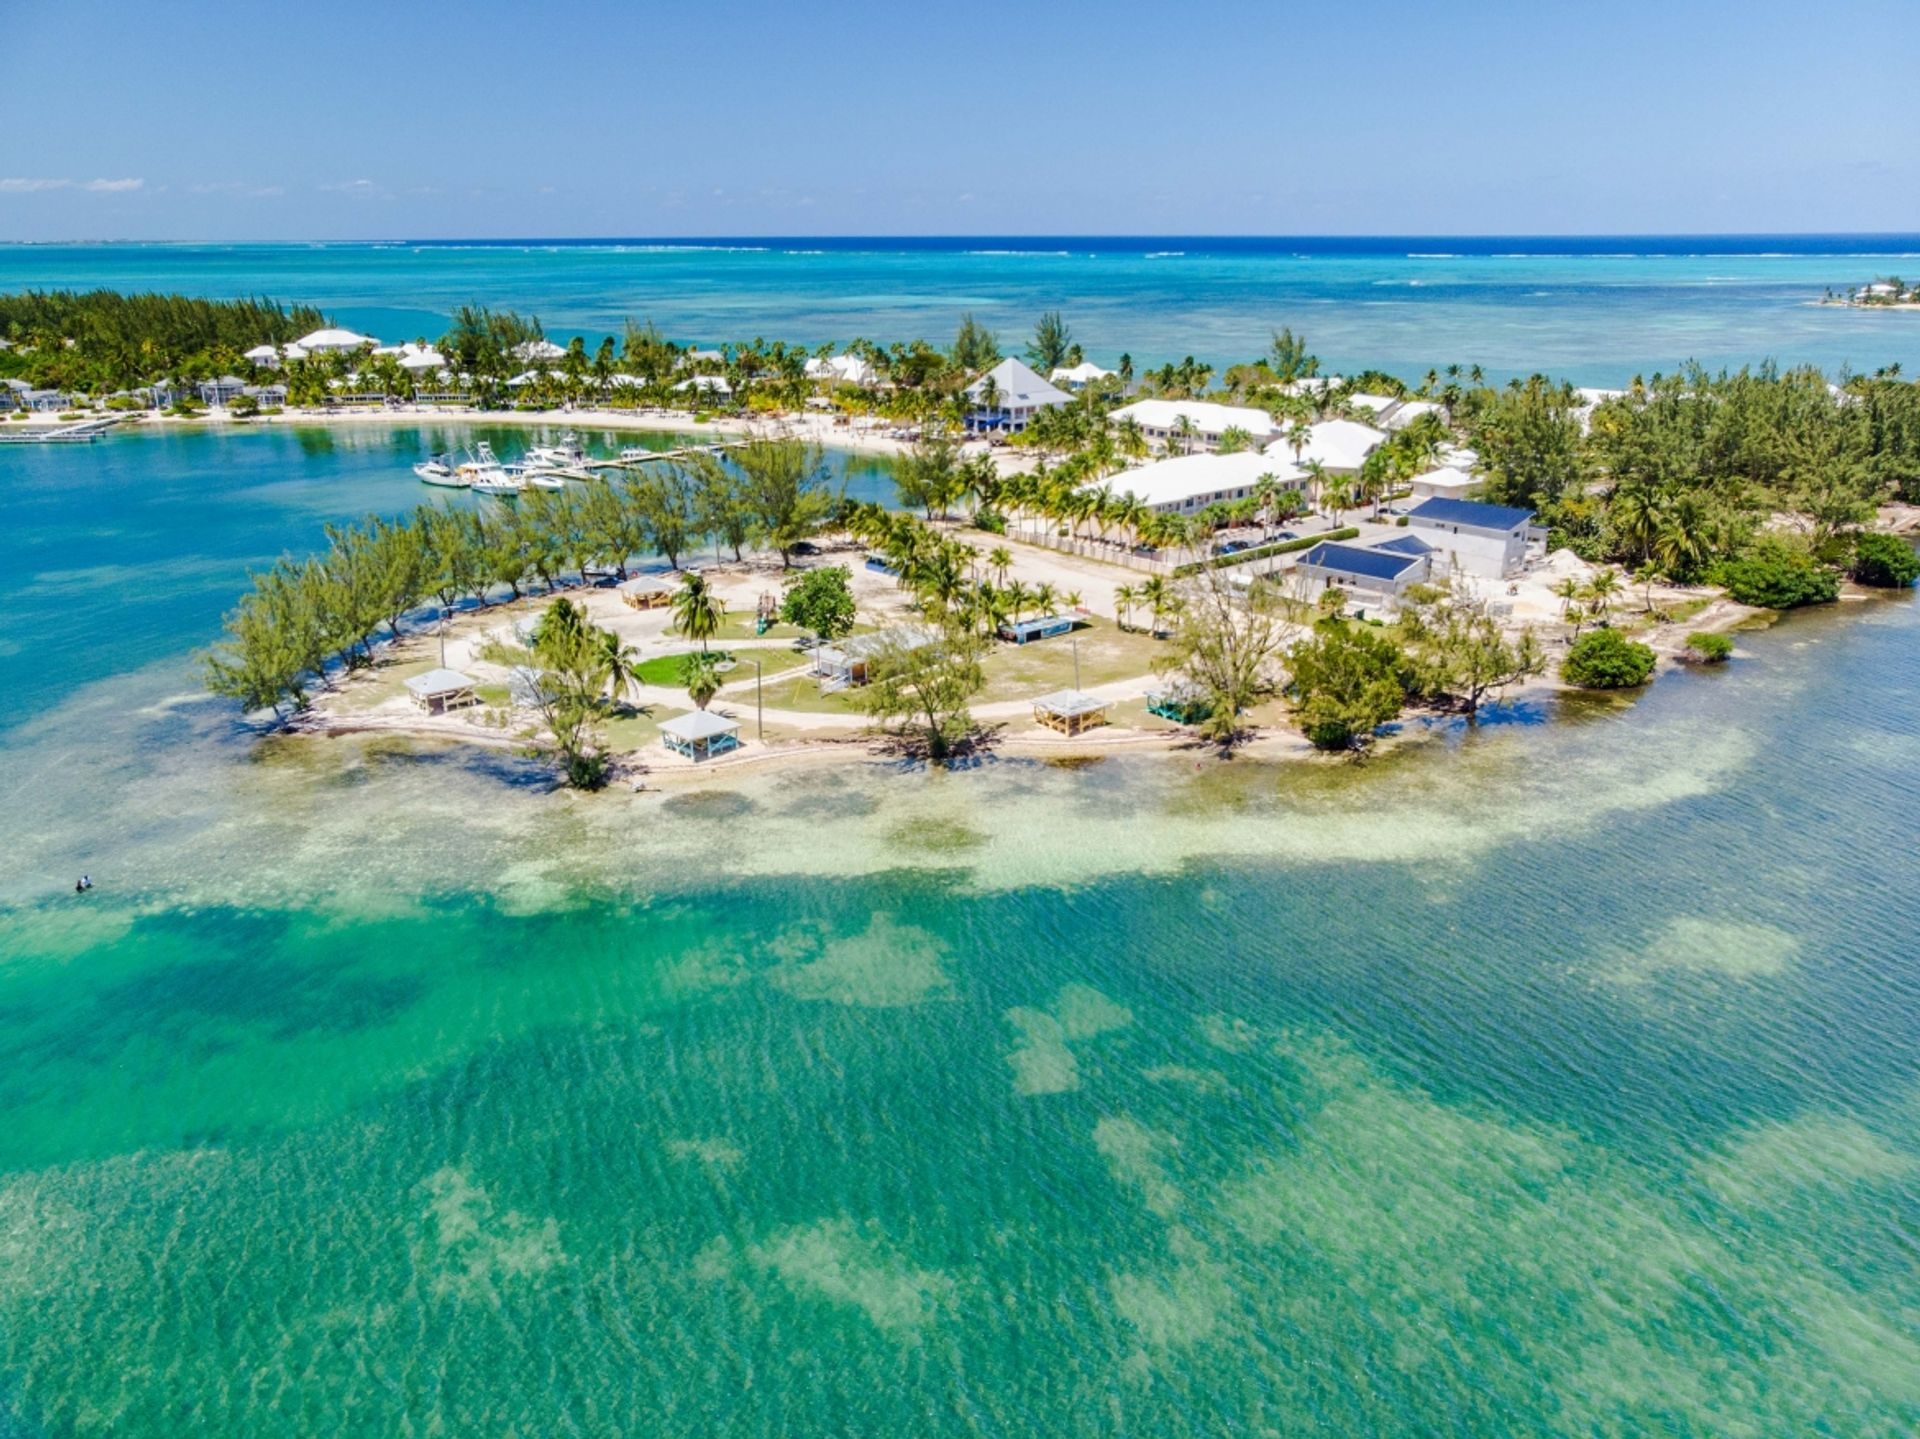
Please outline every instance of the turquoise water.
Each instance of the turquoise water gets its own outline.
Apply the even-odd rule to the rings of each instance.
[[[126,439],[94,452],[0,453],[6,504],[33,503],[33,530],[119,522],[130,538],[95,559],[134,570],[63,580],[64,607],[14,597],[75,564],[62,549],[9,551],[7,684],[68,670],[91,641],[116,647],[87,674],[45,680],[0,736],[0,1268],[0,1433],[32,1435],[757,1434],[1909,1435],[1920,1419],[1920,1012],[1912,854],[1920,833],[1920,616],[1911,597],[1851,604],[1749,636],[1726,671],[1665,678],[1638,702],[1530,707],[1472,732],[1446,724],[1366,767],[1139,759],[1071,769],[1003,761],[949,774],[893,765],[719,780],[680,794],[555,795],[524,761],[384,742],[261,742],[193,691],[187,654],[248,558],[306,544],[322,519],[414,500],[376,435],[309,452],[294,435]],[[152,482],[122,494],[91,478],[109,464]],[[73,625],[71,609],[112,597],[111,625]]]
[[[418,504],[470,506],[497,502],[423,485],[410,472],[415,461],[487,441],[509,459],[548,431],[459,423],[261,429],[240,440],[188,429],[113,436],[85,447],[19,446],[0,451],[0,571],[14,580],[0,607],[0,691],[9,697],[0,730],[39,714],[81,686],[215,641],[222,616],[244,588],[246,570],[266,567],[284,552],[304,555],[325,545],[324,525],[373,513],[396,514]],[[886,460],[832,451],[829,468],[851,497],[875,501],[893,494]],[[597,431],[577,429],[587,448],[606,456],[632,444],[663,450],[685,440],[671,435]],[[95,609],[105,595],[113,599],[112,623],[103,626]]]
[[[1867,371],[1895,362],[1920,369],[1920,316],[1813,305],[1823,293],[1916,265],[1920,236],[1750,236],[1333,240],[1114,239],[806,240],[231,246],[224,245],[0,246],[0,287],[100,285],[224,296],[259,294],[320,304],[339,320],[391,340],[441,334],[453,306],[479,301],[538,313],[553,333],[620,333],[627,319],[651,318],[674,337],[711,344],[762,336],[809,343],[950,338],[962,312],[971,311],[1017,347],[1044,309],[1060,307],[1092,358],[1111,366],[1124,350],[1144,366],[1194,356],[1223,365],[1256,357],[1282,324],[1305,333],[1330,369],[1384,368],[1416,382],[1429,368],[1479,364],[1496,380],[1541,369],[1579,384],[1613,385],[1694,359],[1715,367],[1769,359]]]

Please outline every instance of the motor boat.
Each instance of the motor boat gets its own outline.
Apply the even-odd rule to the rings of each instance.
[[[568,431],[552,444],[532,446],[523,458],[527,464],[545,469],[582,470],[589,459],[576,433]]]
[[[467,488],[471,482],[470,477],[457,471],[446,454],[433,456],[412,466],[413,472],[423,482],[432,485],[456,488]]]

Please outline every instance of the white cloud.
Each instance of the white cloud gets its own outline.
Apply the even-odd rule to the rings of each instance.
[[[324,184],[317,187],[323,192],[338,193],[361,197],[369,197],[388,194],[385,188],[366,178],[360,178],[351,180]]]
[[[70,178],[0,178],[0,193],[32,193],[61,190],[79,190],[95,193],[117,193],[142,189],[146,183],[142,178],[96,179],[81,181]]]

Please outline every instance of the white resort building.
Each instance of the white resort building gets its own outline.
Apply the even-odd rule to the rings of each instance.
[[[879,383],[877,372],[868,361],[853,353],[844,353],[836,356],[808,358],[804,366],[805,377],[810,380],[826,382],[835,385],[852,385],[864,389],[875,388]]]
[[[1150,443],[1161,449],[1217,449],[1224,434],[1232,428],[1245,432],[1256,449],[1279,433],[1272,417],[1264,410],[1205,401],[1144,399],[1115,410],[1109,419],[1116,424],[1132,420]]]
[[[307,353],[352,352],[376,347],[379,343],[376,339],[342,328],[324,328],[305,335],[294,343],[301,350]]]
[[[965,393],[971,407],[966,418],[967,429],[974,432],[1002,430],[1010,434],[1023,431],[1040,410],[1070,402],[1071,396],[1044,379],[1018,359],[1009,358],[1002,361],[967,387]]]
[[[1310,426],[1303,446],[1296,452],[1292,437],[1285,434],[1265,447],[1269,456],[1295,461],[1302,466],[1316,461],[1326,472],[1337,474],[1356,474],[1367,458],[1386,438],[1383,432],[1355,421],[1336,419],[1321,422]]]
[[[1432,498],[1466,499],[1471,491],[1479,482],[1476,477],[1452,466],[1443,466],[1413,477],[1409,482],[1412,498],[1416,501]]]
[[[1054,369],[1049,376],[1051,383],[1075,394],[1090,384],[1114,377],[1114,373],[1088,361],[1076,365]]]
[[[1270,478],[1282,489],[1297,487],[1305,473],[1290,462],[1269,452],[1250,451],[1223,455],[1203,453],[1166,458],[1126,472],[1102,483],[1115,495],[1130,495],[1150,509],[1162,513],[1192,513],[1215,503],[1227,503],[1252,497],[1263,479]]]

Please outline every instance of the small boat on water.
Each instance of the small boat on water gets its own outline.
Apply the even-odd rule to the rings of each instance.
[[[528,465],[546,469],[582,469],[589,459],[575,432],[567,431],[553,444],[537,445],[530,448],[523,458]]]
[[[413,473],[426,484],[455,488],[467,488],[471,482],[470,477],[457,471],[451,463],[449,456],[443,454],[433,456],[413,466]]]
[[[497,465],[490,468],[473,471],[469,487],[474,494],[498,497],[515,497],[521,493],[525,484],[524,477],[514,468]]]
[[[638,463],[653,457],[657,452],[653,451],[641,446],[625,446],[619,453],[619,459],[621,463],[626,464]]]
[[[554,470],[525,468],[521,475],[522,482],[528,487],[551,491],[560,491],[566,488],[567,476]]]

